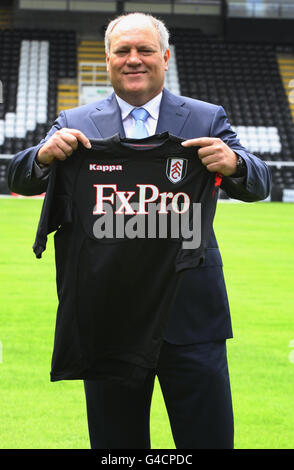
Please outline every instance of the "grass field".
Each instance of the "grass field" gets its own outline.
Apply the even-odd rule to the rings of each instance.
[[[233,204],[219,203],[214,225],[222,253],[232,315],[234,338],[228,342],[228,350],[235,421],[235,449],[279,449],[294,448],[294,221],[294,205],[278,203]],[[0,199],[0,339],[1,343],[0,368],[0,448],[5,449],[84,449],[89,447],[83,386],[82,381],[67,381],[51,383],[49,377],[57,301],[56,297],[53,240],[51,235],[47,249],[40,261],[35,258],[32,249],[41,203],[39,199]],[[152,405],[151,426],[153,449],[173,449],[174,446],[160,389],[157,383]]]

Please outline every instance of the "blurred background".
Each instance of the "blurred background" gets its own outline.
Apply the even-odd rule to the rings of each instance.
[[[0,8],[0,194],[9,194],[6,179],[6,170],[11,155],[40,141],[61,110],[102,98],[112,92],[106,73],[103,38],[105,25],[117,14],[135,11],[149,12],[163,19],[171,31],[171,44],[172,54],[165,86],[174,92],[223,106],[242,143],[271,165],[274,185],[270,200],[294,201],[294,135],[293,128],[294,104],[294,0],[268,0],[138,0],[134,1],[60,0],[1,0]]]

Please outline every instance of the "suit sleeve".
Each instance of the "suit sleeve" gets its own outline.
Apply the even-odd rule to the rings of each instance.
[[[67,123],[65,113],[61,112],[46,136],[38,145],[31,147],[16,154],[12,159],[9,165],[8,172],[8,185],[10,190],[15,193],[27,196],[36,195],[40,194],[46,191],[48,180],[48,174],[43,178],[37,177],[34,170],[35,159],[39,150],[50,137],[58,130],[64,127],[67,127]]]
[[[236,134],[232,129],[229,123],[224,109],[220,105],[216,112],[211,127],[210,136],[221,138],[227,145],[244,159],[247,169],[247,174],[244,181],[230,177],[223,176],[221,187],[230,198],[241,200],[245,202],[251,202],[263,200],[269,196],[272,183],[270,169],[261,159],[249,152],[246,148],[242,146]]]

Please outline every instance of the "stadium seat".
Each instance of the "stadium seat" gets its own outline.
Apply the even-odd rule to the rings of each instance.
[[[171,29],[171,57],[166,75],[165,86],[172,92],[221,105],[225,108],[229,119],[242,144],[265,160],[273,163],[281,161],[294,162],[294,127],[288,103],[276,59],[277,52],[287,52],[287,46],[283,45],[237,43],[226,42],[214,35],[208,35],[199,30],[181,29]],[[57,82],[63,78],[77,78],[77,58],[76,35],[75,31],[61,31],[19,28],[0,32],[0,78],[3,85],[4,102],[0,104],[0,152],[11,153],[35,144],[44,136],[56,118]],[[279,187],[293,186],[294,167],[288,166],[286,171],[273,166],[273,178]]]
[[[1,49],[0,62],[0,78],[3,85],[3,91],[4,103],[0,103],[0,151],[6,153],[13,153],[29,146],[36,144],[40,139],[40,133],[39,126],[44,126],[42,137],[44,136],[56,117],[56,100],[57,80],[61,77],[76,78],[76,33],[72,31],[47,31],[35,29],[15,29],[0,31],[0,45]]]
[[[284,161],[294,162],[294,126],[278,66],[276,55],[280,45],[262,44],[230,43],[195,30],[174,29],[171,35],[175,47],[179,82],[181,94],[224,106],[230,122],[238,135],[241,143],[264,160],[273,162]],[[288,166],[286,172],[280,172],[276,182],[283,187],[293,185],[290,173],[294,178],[294,166]]]

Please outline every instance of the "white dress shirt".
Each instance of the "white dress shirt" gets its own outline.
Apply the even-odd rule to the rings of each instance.
[[[155,133],[158,119],[161,100],[162,96],[162,92],[142,106],[139,106],[147,110],[150,113],[145,122],[146,127],[149,135],[154,135]],[[131,132],[135,122],[134,118],[129,114],[135,107],[120,98],[119,96],[115,95],[119,106],[120,107],[123,125],[126,137],[130,137]]]

